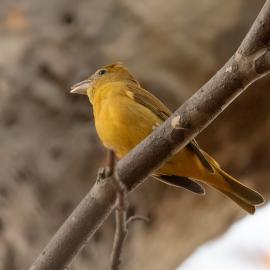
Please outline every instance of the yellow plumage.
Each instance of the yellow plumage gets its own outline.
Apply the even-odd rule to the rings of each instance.
[[[106,147],[114,150],[119,158],[123,157],[128,152],[137,144],[148,135],[150,134],[156,124],[162,122],[157,116],[152,113],[145,107],[135,102],[131,96],[125,88],[125,83],[121,82],[117,82],[115,83],[111,83],[100,88],[93,99],[93,104],[95,124],[97,131],[102,141]]]
[[[73,88],[72,92],[78,93],[87,94],[93,106],[96,130],[101,140],[106,147],[115,151],[116,155],[120,158],[124,156],[135,146],[153,131],[154,128],[168,118],[172,112],[159,100],[155,96],[143,89],[125,67],[118,63],[106,66],[98,71],[87,80],[78,84]],[[195,180],[203,182],[219,190],[232,199],[244,209],[250,213],[254,213],[256,205],[263,203],[263,199],[261,195],[255,191],[245,186],[229,175],[224,172],[214,160],[199,147],[194,139],[190,144],[179,152],[173,157],[161,168],[156,172],[154,176],[165,183],[177,186],[181,186],[197,193],[203,193],[203,189]]]

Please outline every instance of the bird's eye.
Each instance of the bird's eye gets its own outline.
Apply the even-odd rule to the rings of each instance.
[[[105,74],[106,72],[107,74],[107,70],[103,69],[101,69],[98,73],[99,76],[101,76]]]

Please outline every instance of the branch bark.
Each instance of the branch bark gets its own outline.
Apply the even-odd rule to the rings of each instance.
[[[160,126],[142,142],[138,145],[124,158],[118,162],[116,170],[120,180],[130,191],[140,184],[150,174],[159,167],[175,153],[182,148],[201,131],[205,128],[239,95],[251,84],[270,72],[270,0],[267,0],[265,4],[245,38],[236,52],[226,64],[201,88],[188,100],[165,122]],[[89,192],[61,227],[32,266],[30,270],[58,270],[63,269],[70,263],[72,259],[103,223],[115,206],[117,190],[113,184],[111,177],[101,181],[97,181]]]

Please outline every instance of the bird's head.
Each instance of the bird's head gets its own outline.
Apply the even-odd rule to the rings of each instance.
[[[73,93],[87,95],[91,101],[95,92],[95,90],[101,87],[106,84],[111,83],[117,82],[121,81],[130,83],[134,83],[138,84],[138,83],[135,78],[131,75],[127,68],[126,68],[120,63],[114,63],[116,64],[107,65],[99,69],[87,79],[78,83],[71,87],[71,91],[69,92]]]

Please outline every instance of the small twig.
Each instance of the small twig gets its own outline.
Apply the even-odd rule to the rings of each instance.
[[[128,230],[127,229],[127,210],[128,206],[127,195],[127,190],[125,186],[121,181],[116,173],[113,168],[113,179],[115,186],[117,190],[117,196],[115,214],[115,223],[116,228],[115,232],[111,258],[110,270],[118,270],[120,266],[121,262],[121,256],[123,248],[124,242],[126,238]],[[114,152],[110,151],[109,158],[109,164],[114,166],[115,162],[112,163],[112,160],[115,161],[115,156]],[[111,157],[114,156],[114,158]]]
[[[128,231],[128,225],[137,220],[141,220],[146,222],[150,222],[148,218],[143,216],[132,216],[128,218],[127,217],[128,201],[127,197],[128,191],[126,187],[119,178],[115,170],[116,162],[116,158],[115,154],[113,150],[108,150],[107,155],[107,170],[103,168],[100,169],[98,175],[98,179],[103,179],[110,176],[112,180],[117,191],[116,205],[115,212],[115,226],[116,226],[111,257],[110,270],[118,270],[120,266],[121,262],[121,256],[124,244]]]
[[[114,241],[112,250],[110,270],[118,270],[120,266],[121,262],[121,256],[125,240],[127,236],[128,230],[128,226],[133,222],[138,220],[143,221],[147,223],[150,221],[148,217],[142,216],[132,216],[128,218],[127,217],[128,201],[127,196],[128,192],[126,188],[119,178],[118,178],[117,174],[114,174],[114,180],[117,187],[117,197],[115,215],[116,225],[116,229],[114,237]]]
[[[117,204],[118,204],[115,212],[116,228],[114,238],[113,246],[111,256],[111,264],[109,269],[112,270],[118,270],[121,263],[121,256],[124,244],[127,234],[128,230],[127,229],[127,211],[126,207],[127,205],[125,201],[125,196],[127,195],[120,195],[120,192],[117,199]]]

